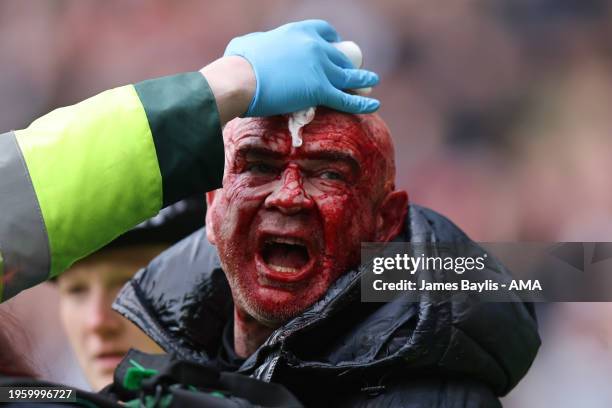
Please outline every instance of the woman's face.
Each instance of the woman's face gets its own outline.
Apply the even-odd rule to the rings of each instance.
[[[60,315],[67,335],[88,381],[94,390],[99,390],[113,381],[113,371],[131,347],[145,352],[157,353],[162,351],[155,343],[134,325],[111,309],[111,305],[121,287],[141,268],[145,266],[166,247],[162,245],[145,245],[123,248],[102,250],[77,263],[57,279],[60,295]]]

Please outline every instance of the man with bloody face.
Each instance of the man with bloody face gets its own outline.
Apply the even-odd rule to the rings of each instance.
[[[302,146],[293,147],[286,115],[235,119],[224,127],[225,162],[222,188],[207,194],[206,227],[161,255],[124,287],[113,307],[137,324],[165,350],[177,356],[285,386],[308,406],[389,406],[440,407],[451,402],[460,407],[500,407],[498,396],[506,393],[524,376],[540,344],[532,309],[521,303],[480,304],[477,299],[435,302],[425,296],[418,302],[401,297],[389,303],[361,303],[360,298],[360,251],[362,242],[469,242],[469,238],[447,219],[432,211],[408,203],[408,194],[395,188],[394,148],[388,128],[377,114],[349,114],[318,107],[313,121],[302,129]]]
[[[402,230],[408,199],[406,192],[394,190],[395,174],[393,148],[387,127],[378,115],[348,115],[330,110],[318,109],[314,121],[302,129],[303,146],[292,147],[286,117],[236,119],[228,124],[224,131],[226,157],[223,188],[208,194],[207,232],[209,241],[217,246],[223,268],[228,278],[236,306],[235,321],[235,345],[238,356],[247,357],[280,325],[299,314],[321,297],[338,277],[360,263],[360,242],[389,241]]]

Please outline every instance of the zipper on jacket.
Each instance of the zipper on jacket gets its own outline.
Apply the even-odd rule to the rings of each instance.
[[[269,382],[271,382],[272,376],[273,378],[274,371],[279,359],[280,359],[280,354],[279,354],[273,358],[270,362],[268,368],[264,377],[264,381]]]

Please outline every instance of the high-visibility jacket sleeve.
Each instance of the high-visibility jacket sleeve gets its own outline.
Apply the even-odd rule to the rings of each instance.
[[[0,135],[0,300],[8,299],[20,291],[61,273],[77,260],[95,251],[134,226],[152,216],[165,206],[198,192],[210,191],[221,186],[224,159],[223,144],[219,117],[213,94],[203,76],[196,72],[142,82],[109,90],[75,105],[58,109],[34,121],[28,128]]]

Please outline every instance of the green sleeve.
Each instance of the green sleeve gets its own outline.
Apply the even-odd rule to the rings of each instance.
[[[196,72],[157,79],[109,90],[75,105],[58,109],[36,120],[26,129],[0,135],[0,275],[0,299],[9,298],[22,290],[61,273],[77,260],[95,251],[134,226],[157,213],[161,208],[190,195],[218,188],[221,184],[224,156],[220,123],[215,101],[211,91],[203,76]]]

